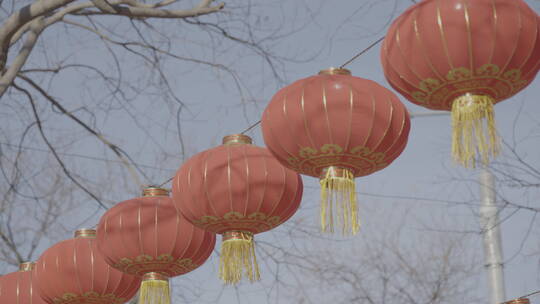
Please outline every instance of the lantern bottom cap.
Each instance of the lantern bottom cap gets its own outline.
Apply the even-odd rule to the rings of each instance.
[[[455,162],[467,168],[474,168],[478,157],[483,164],[488,164],[490,160],[498,155],[500,151],[500,140],[497,134],[495,123],[493,106],[494,100],[490,96],[482,95],[466,94],[455,99],[452,104],[451,116],[452,122],[452,156]]]
[[[321,192],[320,218],[321,224],[321,231],[325,233],[334,233],[335,225],[341,225],[342,235],[357,234],[359,229],[357,198],[353,171],[346,169],[332,166],[324,169],[320,178]]]
[[[254,282],[260,280],[260,273],[258,264],[256,258],[255,248],[253,238],[253,234],[249,232],[237,231],[224,232],[220,255],[219,275],[225,284],[235,284],[241,281],[242,277],[244,276],[248,278],[250,282]]]
[[[168,276],[162,274],[157,272],[150,272],[143,275],[142,278],[143,281],[149,280],[153,280],[168,281]]]

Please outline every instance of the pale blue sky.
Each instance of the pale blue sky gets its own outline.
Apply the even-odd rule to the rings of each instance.
[[[212,53],[212,42],[201,31],[170,21],[161,23],[177,38],[172,48],[176,53],[224,62],[241,72],[243,81],[253,97],[242,101],[232,78],[226,73],[187,63],[169,60],[164,66],[169,81],[178,97],[189,106],[182,114],[182,133],[185,139],[188,156],[218,144],[224,135],[240,132],[258,120],[267,102],[280,87],[297,79],[312,75],[325,68],[338,66],[385,33],[390,21],[410,5],[412,1],[327,1],[321,0],[299,1],[257,1],[253,3],[252,19],[256,22],[289,35],[281,40],[263,42],[281,53],[299,59],[278,67],[285,77],[284,83],[277,82],[261,58],[235,44],[221,53]],[[413,118],[409,143],[403,154],[390,166],[381,172],[357,180],[363,226],[360,233],[346,242],[352,247],[368,235],[376,235],[387,226],[398,225],[405,243],[410,239],[434,238],[443,240],[450,235],[463,232],[473,233],[472,256],[482,259],[482,237],[474,232],[479,230],[476,205],[478,196],[477,171],[463,169],[450,162],[450,119],[446,116]],[[94,124],[111,139],[119,144],[139,163],[158,168],[143,168],[155,184],[169,179],[181,163],[175,118],[177,107],[174,102],[163,103],[147,91],[124,107],[132,113],[114,109],[105,115],[109,102],[105,103]],[[509,208],[501,211],[501,218],[509,217],[501,225],[502,230],[507,294],[509,299],[540,289],[540,261],[540,223],[534,221],[532,233],[525,238],[534,213]],[[510,142],[516,140],[527,161],[536,164],[540,162],[540,102],[540,82],[537,78],[525,91],[496,106],[497,127],[503,138]],[[268,292],[272,303],[289,303],[278,292],[268,287],[270,269],[263,267],[262,283],[222,289],[216,274],[217,256],[213,255],[207,264],[192,274],[176,280],[185,284],[204,284],[214,291],[206,297],[208,301],[222,292],[219,303],[253,303],[257,300],[266,300]],[[50,58],[80,60],[107,69],[114,62],[98,40],[86,32],[84,36],[72,35],[79,31],[58,27],[45,33],[44,38],[49,43],[38,46],[38,52],[47,51]],[[108,99],[93,75],[82,80],[66,73],[50,83],[50,90],[73,107]],[[388,88],[379,60],[380,44],[348,66],[354,75],[374,80]],[[292,220],[302,220],[311,225],[317,225],[318,183],[314,178],[303,178],[306,188],[302,207]],[[65,152],[114,157],[89,137],[79,139],[71,133],[65,142],[75,142]],[[87,217],[86,226],[94,225],[103,211],[95,212],[95,205],[89,202],[84,209],[76,209],[66,217],[66,225],[74,229]],[[67,162],[85,170],[87,179],[103,178],[110,165],[88,160],[73,159]],[[521,189],[503,188],[501,194],[513,201],[538,207],[539,190],[524,193]],[[110,194],[111,201],[127,199],[139,191],[126,174]],[[153,76],[137,74],[142,63],[123,58],[122,62],[131,72],[123,77],[135,86],[145,83]],[[483,297],[487,294],[484,272],[480,272],[475,279],[478,296]],[[48,122],[61,132],[72,131],[72,123],[65,120]],[[414,105],[398,95],[412,113],[421,113],[429,111]],[[256,128],[249,132],[257,145],[263,145],[260,129]],[[529,5],[539,13],[540,1],[528,0]],[[33,64],[45,59],[41,52],[32,57]],[[261,240],[271,241],[276,235],[260,235]],[[441,201],[470,202],[466,204],[445,203]],[[95,118],[82,113],[83,117],[90,121]],[[397,196],[418,198],[422,200],[397,198]],[[392,198],[380,198],[372,195],[384,195]],[[314,294],[313,303],[321,303]],[[285,226],[278,228],[283,234]],[[120,178],[112,174],[108,178]]]

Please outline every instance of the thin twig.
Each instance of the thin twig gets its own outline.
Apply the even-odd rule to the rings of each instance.
[[[99,198],[80,183],[73,177],[67,168],[46,136],[42,127],[42,123],[36,108],[34,100],[31,94],[25,89],[16,85],[15,83],[12,83],[12,86],[26,95],[31,105],[33,113],[35,119],[41,136],[44,141],[59,164],[62,168],[66,176],[75,184],[97,202],[99,206],[106,210],[108,209],[105,205]]]
[[[147,176],[144,171],[139,168],[129,155],[118,146],[110,142],[101,134],[97,132],[91,128],[85,123],[66,109],[56,100],[51,96],[42,88],[36,83],[31,79],[24,75],[19,75],[18,77],[24,80],[40,93],[44,98],[50,102],[64,114],[73,120],[82,127],[97,138],[115,153],[115,154],[124,164],[132,176],[136,184],[140,187],[143,187],[136,172],[137,171],[147,180],[149,180]]]

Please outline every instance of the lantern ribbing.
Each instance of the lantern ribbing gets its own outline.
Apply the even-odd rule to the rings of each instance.
[[[263,113],[262,128],[265,143],[274,156],[285,166],[302,174],[319,178],[321,186],[321,202],[320,206],[321,232],[333,232],[338,229],[344,234],[356,234],[359,230],[358,207],[354,178],[364,176],[385,168],[401,154],[407,142],[410,126],[409,114],[405,107],[392,92],[372,81],[351,75],[349,70],[341,68],[330,68],[319,72],[319,74],[299,80],[281,89],[275,94]]]
[[[452,111],[452,158],[463,167],[475,167],[478,160],[485,165],[499,154],[500,143],[495,127],[493,105],[514,96],[532,82],[540,68],[540,22],[537,14],[522,0],[425,0],[410,7],[391,24],[381,49],[381,60],[386,78],[391,86],[411,102],[430,109]]]
[[[254,235],[272,229],[289,219],[298,208],[302,195],[302,184],[300,176],[295,172],[284,167],[266,149],[252,145],[251,137],[241,134],[234,134],[224,137],[222,145],[196,154],[181,166],[173,181],[173,201],[178,211],[196,226],[223,236],[220,254],[219,275],[225,284],[235,284],[245,277],[251,282],[259,280],[260,274],[256,257]]]

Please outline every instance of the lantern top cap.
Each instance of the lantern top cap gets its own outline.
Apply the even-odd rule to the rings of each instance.
[[[351,71],[347,69],[343,68],[336,68],[332,67],[327,69],[322,70],[317,74],[321,75],[351,75]]]
[[[169,190],[156,186],[147,186],[143,191],[143,197],[147,197],[164,196],[169,196]]]
[[[223,145],[229,145],[248,144],[252,144],[252,140],[249,136],[242,134],[234,134],[230,135],[224,136],[222,141]]]
[[[74,234],[75,238],[95,238],[97,233],[95,229],[81,228],[83,229],[77,229]]]
[[[19,264],[19,271],[22,272],[30,271],[34,269],[35,263],[33,262],[24,262]]]
[[[505,304],[530,304],[530,302],[528,298],[520,298],[516,299],[502,303]]]

